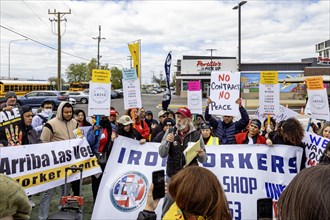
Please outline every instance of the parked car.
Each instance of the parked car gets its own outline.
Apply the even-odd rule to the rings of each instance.
[[[146,90],[146,93],[149,94],[156,94],[158,93],[154,90]]]
[[[89,95],[88,93],[83,91],[84,92],[70,92],[68,93],[68,97],[71,98],[75,99],[76,101],[81,103],[83,104],[87,104],[89,100]]]
[[[115,89],[117,90],[113,90],[117,93],[117,98],[123,98],[123,91],[120,89]]]
[[[68,101],[71,105],[76,105],[77,101],[73,98],[69,98]]]
[[[118,96],[116,92],[112,90],[111,91],[111,99],[115,99],[119,97]]]
[[[46,90],[44,91],[36,91],[30,92],[23,96],[19,96],[17,99],[17,103],[22,106],[23,105],[27,105],[31,107],[31,108],[36,107],[40,107],[42,103],[43,102],[47,100],[47,101],[51,101],[53,104],[55,109],[57,109],[57,108],[62,101],[66,101],[68,100],[68,96],[60,93],[61,92],[56,91],[52,91]]]

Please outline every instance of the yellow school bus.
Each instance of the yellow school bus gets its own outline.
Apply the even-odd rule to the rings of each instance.
[[[40,90],[50,90],[51,88],[50,82],[46,81],[29,81],[11,80],[0,80],[0,98],[5,96],[6,92],[10,91],[14,91],[15,92],[17,96],[21,96],[31,91]]]
[[[71,82],[70,85],[69,90],[72,91],[82,91],[89,88],[89,82]]]

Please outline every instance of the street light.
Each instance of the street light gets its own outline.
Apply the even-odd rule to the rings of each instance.
[[[12,42],[21,41],[29,40],[26,38],[23,39],[20,39],[12,40],[9,42],[8,57],[8,79],[10,79],[10,46]]]
[[[207,51],[211,51],[211,73],[213,69],[213,68],[212,60],[213,62],[212,58],[213,58],[212,54],[213,56],[212,52],[218,50],[216,49],[206,49]]]
[[[246,1],[241,1],[239,4],[234,7],[233,6],[233,10],[239,9],[238,10],[238,69],[240,72],[241,68],[241,6],[242,6],[248,2]]]

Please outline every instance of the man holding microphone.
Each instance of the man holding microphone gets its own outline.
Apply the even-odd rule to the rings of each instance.
[[[199,131],[195,130],[192,119],[192,115],[189,109],[185,107],[181,107],[175,114],[176,116],[176,126],[172,128],[167,130],[162,140],[161,144],[159,148],[159,155],[163,158],[167,157],[166,174],[167,174],[166,181],[168,184],[170,181],[172,176],[179,172],[185,165],[186,163],[185,157],[183,153],[188,146],[189,142],[196,142],[200,139],[200,149],[196,153],[196,157],[190,162],[188,166],[193,165],[197,165],[198,167],[198,162],[203,163],[207,161],[207,157],[204,143],[203,139]],[[165,194],[164,202],[162,212],[162,216],[167,212],[170,207],[174,202],[169,193]]]

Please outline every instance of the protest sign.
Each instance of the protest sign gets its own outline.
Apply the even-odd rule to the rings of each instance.
[[[202,114],[202,95],[201,90],[200,81],[189,81],[188,84],[187,101],[188,107],[193,114]]]
[[[136,72],[136,69],[124,69],[122,73],[123,73],[123,80],[133,80],[138,79]]]
[[[285,120],[291,117],[297,117],[298,115],[298,113],[290,109],[285,107],[286,106],[279,105],[279,110],[278,114],[274,115],[273,117],[277,123],[283,120]],[[267,115],[264,115],[260,110],[260,108],[257,108],[255,115],[255,118],[259,119],[262,123],[267,117]]]
[[[139,80],[137,79],[133,80],[123,80],[122,82],[123,86],[124,100],[124,109],[137,108],[141,108],[142,106],[141,93]]]
[[[302,149],[298,147],[282,145],[275,145],[271,147],[264,145],[215,145],[206,147],[208,157],[208,161],[201,165],[213,172],[218,178],[222,185],[227,197],[230,208],[233,214],[233,219],[255,219],[257,215],[257,199],[267,197],[272,198],[275,204],[281,193],[290,182],[299,170],[302,153]],[[152,181],[152,171],[166,169],[166,158],[159,158],[158,153],[159,143],[152,143],[148,142],[141,146],[138,141],[120,136],[114,142],[113,149],[105,169],[92,215],[92,219],[136,219],[139,212],[144,209],[150,184]],[[163,200],[161,200],[156,210],[159,219],[161,215],[161,209]],[[206,188],[208,183],[203,183]]]
[[[0,139],[2,144],[6,146],[12,146],[21,145],[22,143],[22,133],[20,125],[21,119],[21,112],[20,114],[19,108],[16,107],[9,111],[0,111]]]
[[[240,72],[213,71],[211,74],[210,97],[212,101],[209,107],[209,113],[217,115],[225,115],[236,116],[240,115],[239,109],[239,105],[234,102],[239,98],[240,88]]]
[[[31,195],[64,184],[65,172],[65,167],[83,167],[83,178],[102,172],[86,139],[82,139],[75,139],[48,143],[27,145],[12,147],[0,147],[0,172],[12,178],[22,185],[28,195]],[[68,172],[68,182],[76,180],[80,178],[79,172],[76,173]]]
[[[278,72],[276,71],[261,71],[260,74],[259,95],[259,105],[260,111],[262,114],[269,115],[274,115],[278,114],[279,98],[279,91],[278,76]]]
[[[104,83],[109,84],[110,82],[111,75],[111,71],[109,70],[103,70],[97,69],[93,69],[92,72],[92,82],[100,83]]]
[[[323,82],[323,78],[321,76],[319,77],[307,77],[305,78],[307,86],[308,98],[308,103],[311,114],[312,119],[320,119],[328,121],[330,120],[330,113],[328,99],[327,92],[324,86]]]
[[[88,114],[89,116],[102,115],[109,116],[110,114],[111,94],[110,92],[111,88],[111,84],[90,82],[89,95],[88,110]]]
[[[326,147],[326,145],[329,141],[329,139],[327,139],[321,136],[305,131],[304,137],[302,141],[305,148],[307,160],[306,161],[306,167],[314,166],[318,163],[321,156]]]

